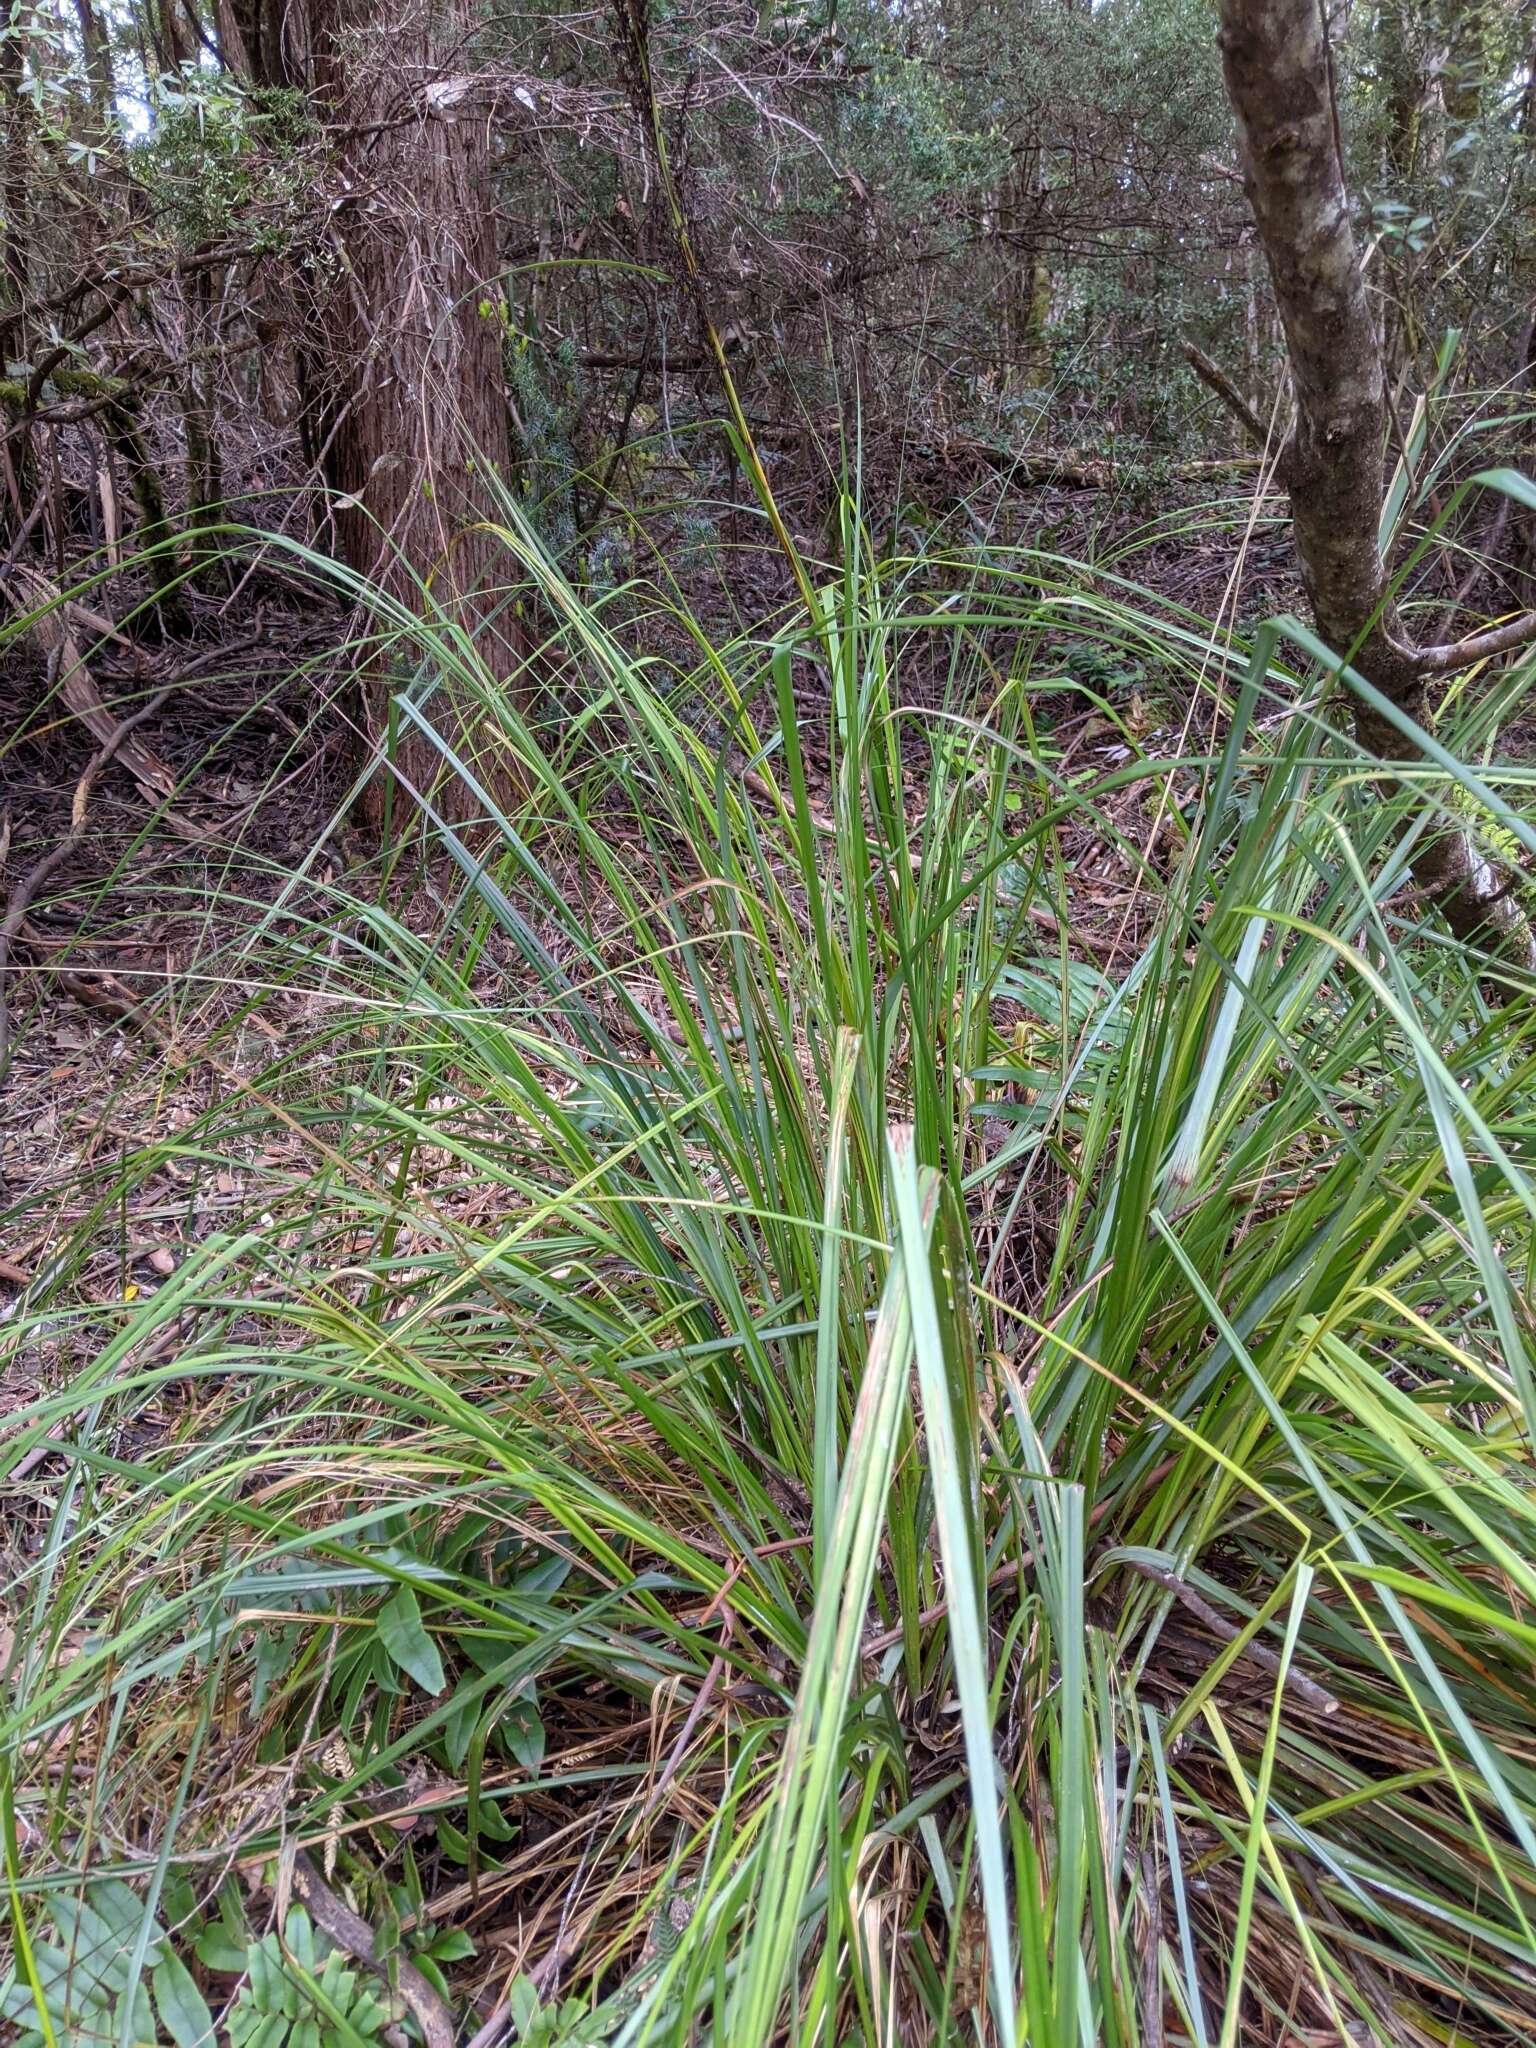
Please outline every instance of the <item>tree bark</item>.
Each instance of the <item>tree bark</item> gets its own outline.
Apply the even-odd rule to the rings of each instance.
[[[83,63],[90,90],[92,109],[103,135],[107,133],[115,102],[115,85],[110,40],[105,24],[90,0],[75,0],[75,8],[81,39]]]
[[[29,293],[28,235],[29,141],[31,110],[22,90],[25,79],[25,57],[19,16],[13,25],[0,24],[0,216],[0,312],[12,314],[25,306]],[[23,532],[36,487],[33,443],[30,427],[25,427],[0,450],[0,535]],[[0,378],[4,374],[6,349],[0,349]],[[18,355],[24,344],[18,328],[15,345]]]
[[[497,288],[490,141],[486,123],[437,121],[426,111],[421,88],[466,41],[472,25],[466,0],[413,0],[404,13],[377,0],[314,0],[308,25],[313,89],[348,124],[341,169],[354,198],[339,210],[335,271],[312,327],[313,430],[328,484],[337,495],[336,538],[345,561],[409,607],[420,609],[422,583],[487,653],[493,673],[506,677],[516,653],[511,630],[493,621],[508,572],[497,538],[477,528],[495,509],[489,474],[508,475],[512,456],[501,356],[500,292]],[[440,761],[429,741],[406,737],[394,757],[404,780],[420,790],[440,776]],[[363,716],[370,741],[379,742],[387,719],[388,682],[375,666],[362,679]],[[478,752],[468,706],[452,717],[438,696],[429,715],[457,749]],[[436,801],[460,818],[473,806],[461,786],[448,783]],[[365,810],[376,819],[382,808],[382,783],[377,777]]]
[[[1053,278],[1035,229],[1039,205],[1039,151],[1033,147],[1018,149],[998,197],[998,221],[1008,266],[1005,302],[1005,376],[1017,375],[1026,386],[1037,386],[1049,380],[1047,335],[1053,300]]]
[[[1400,712],[1425,729],[1431,716],[1424,663],[1402,635],[1378,542],[1389,406],[1384,364],[1353,230],[1341,156],[1325,16],[1319,0],[1221,0],[1219,37],[1248,198],[1269,267],[1287,344],[1296,402],[1295,425],[1281,462],[1302,570],[1319,634]],[[1456,936],[1536,967],[1530,927],[1515,896],[1459,826],[1437,822],[1414,854],[1415,879],[1436,899]],[[1357,696],[1353,721],[1360,746],[1382,760],[1401,759],[1412,745],[1392,720]]]
[[[104,433],[122,463],[127,486],[138,515],[138,539],[144,551],[144,569],[151,593],[149,619],[157,630],[182,634],[189,624],[181,582],[181,566],[174,551],[177,529],[167,512],[160,473],[139,416],[139,397],[130,386],[87,371],[61,369],[54,373],[59,388],[103,400],[100,417]]]

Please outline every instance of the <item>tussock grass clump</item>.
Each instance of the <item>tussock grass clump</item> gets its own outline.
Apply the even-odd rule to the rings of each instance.
[[[441,917],[424,934],[392,894],[308,878],[249,946],[241,971],[310,1022],[185,1130],[101,1170],[80,1247],[159,1174],[237,1174],[240,1191],[151,1295],[87,1300],[66,1247],[8,1324],[42,1389],[13,1427],[3,1805],[17,1956],[5,2010],[39,2035],[102,2018],[126,2039],[306,2026],[335,2041],[373,2038],[327,1995],[292,1873],[323,1881],[465,2013],[547,2038],[1106,2043],[1536,2039],[1532,1284],[1536,1064],[1524,989],[1500,1015],[1403,879],[1423,814],[1378,788],[1308,699],[1273,628],[1243,651],[1114,580],[1032,553],[872,559],[853,506],[814,614],[717,644],[682,615],[697,661],[663,671],[509,522],[506,543],[545,631],[533,704],[452,627],[379,607],[375,627],[411,676],[395,715],[474,788],[483,823],[436,830]],[[1075,755],[1053,737],[1076,652],[1128,663],[1185,716],[1157,738],[1141,716]],[[1115,854],[1124,896],[1106,913],[1064,851],[1090,838]],[[130,1902],[115,1980],[88,1940]],[[1438,784],[1460,816],[1503,781]],[[470,753],[516,759],[517,801]]]

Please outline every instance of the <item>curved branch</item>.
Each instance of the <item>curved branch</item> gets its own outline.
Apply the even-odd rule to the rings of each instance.
[[[1240,423],[1249,437],[1262,449],[1267,446],[1269,437],[1254,407],[1216,362],[1192,341],[1186,338],[1182,343],[1182,352],[1199,379],[1226,407]]]
[[[1536,640],[1536,610],[1522,614],[1498,627],[1467,636],[1457,641],[1413,649],[1413,657],[1424,674],[1444,674],[1453,672]]]

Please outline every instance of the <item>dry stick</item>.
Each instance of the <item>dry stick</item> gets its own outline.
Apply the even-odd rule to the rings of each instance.
[[[7,570],[3,593],[17,612],[27,616],[24,629],[51,664],[55,664],[61,699],[102,744],[124,747],[124,734],[95,685],[74,633],[77,622],[108,635],[138,654],[132,642],[108,621],[63,598],[56,584],[28,566],[16,562]],[[150,800],[159,801],[172,795],[176,781],[169,767],[150,749],[137,742],[123,749],[123,762]]]
[[[9,1015],[4,998],[4,985],[11,947],[33,900],[79,844],[84,833],[89,798],[95,781],[136,727],[158,711],[171,693],[168,686],[118,725],[89,762],[76,787],[72,803],[70,828],[66,836],[21,879],[12,893],[0,931],[0,1064],[6,1060],[11,1040]]]
[[[1193,342],[1187,339],[1182,342],[1182,352],[1199,379],[1227,408],[1237,419],[1261,450],[1267,449],[1270,438],[1255,409],[1216,362]]]
[[[292,1886],[322,1932],[338,1946],[390,1983],[390,1963],[376,1954],[374,1929],[331,1891],[307,1855],[299,1851],[293,1865]],[[420,1971],[401,1957],[393,1966],[400,1997],[420,2026],[427,2048],[453,2048],[457,2028],[450,2009]]]
[[[1227,1642],[1235,1641],[1242,1631],[1174,1571],[1137,1558],[1123,1557],[1117,1560],[1124,1568],[1149,1580],[1170,1593],[1218,1637]],[[1330,1717],[1339,1711],[1340,1701],[1317,1682],[1293,1667],[1286,1671],[1280,1656],[1255,1640],[1244,1641],[1240,1654],[1275,1676],[1284,1675],[1285,1683],[1319,1712]]]
[[[19,558],[32,532],[42,518],[47,506],[47,497],[45,491],[39,491],[30,510],[23,520],[8,551],[0,565],[0,576],[9,570]]]
[[[726,1669],[725,1657],[717,1654],[712,1660],[704,1680],[698,1688],[680,1733],[674,1744],[667,1761],[642,1808],[640,1817],[644,1818],[658,1803],[682,1763],[688,1742]]]
[[[1144,1928],[1142,1948],[1142,2037],[1144,2048],[1164,2048],[1165,2037],[1160,1979],[1160,1959],[1163,1941],[1163,1920],[1160,1883],[1150,1848],[1143,1848],[1139,1855],[1137,1892],[1142,1909]]]

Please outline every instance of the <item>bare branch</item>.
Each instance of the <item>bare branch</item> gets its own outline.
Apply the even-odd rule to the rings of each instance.
[[[452,2013],[436,1990],[413,1964],[403,1959],[381,1957],[374,1929],[332,1891],[307,1855],[300,1851],[294,1861],[292,1884],[316,1923],[332,1942],[390,1983],[392,1976],[399,1995],[420,2028],[428,2048],[453,2048],[456,2029]]]
[[[1253,406],[1232,382],[1218,364],[1193,342],[1187,339],[1182,342],[1183,353],[1198,377],[1238,420],[1252,440],[1262,449],[1267,443],[1269,437]]]
[[[1168,1591],[1224,1643],[1237,1640],[1242,1631],[1176,1572],[1151,1560],[1123,1555],[1116,1562]],[[1338,1713],[1340,1702],[1319,1683],[1294,1666],[1287,1667],[1281,1657],[1259,1640],[1248,1638],[1238,1653],[1274,1676],[1282,1676],[1289,1687],[1323,1715],[1330,1716]]]
[[[1522,614],[1498,627],[1451,642],[1415,649],[1414,657],[1423,673],[1444,674],[1454,672],[1536,640],[1536,610]]]
[[[15,562],[7,570],[3,594],[18,616],[18,625],[48,661],[51,678],[68,708],[82,721],[104,747],[110,745],[152,803],[174,794],[175,776],[166,762],[132,735],[134,721],[123,728],[103,700],[90,673],[77,636],[81,626],[103,626],[115,638],[121,638],[110,625],[65,600],[55,585],[31,567]]]

